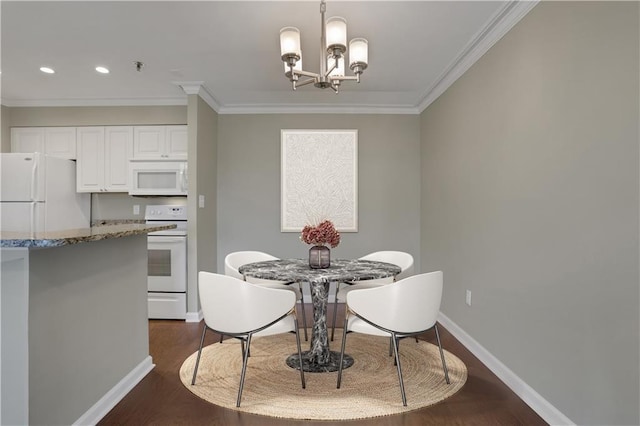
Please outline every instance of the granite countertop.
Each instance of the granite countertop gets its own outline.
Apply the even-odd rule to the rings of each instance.
[[[73,229],[61,231],[37,233],[20,232],[0,231],[0,248],[37,248],[56,247],[73,244],[109,239],[119,238],[163,230],[176,228],[176,224],[170,224],[156,225],[133,222],[125,222],[93,226],[89,228]]]

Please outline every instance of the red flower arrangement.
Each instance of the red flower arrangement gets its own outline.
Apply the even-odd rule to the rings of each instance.
[[[308,244],[319,245],[329,245],[333,248],[337,247],[340,242],[340,234],[335,228],[332,222],[328,220],[326,220],[315,226],[306,225],[303,229],[300,237],[302,241]]]

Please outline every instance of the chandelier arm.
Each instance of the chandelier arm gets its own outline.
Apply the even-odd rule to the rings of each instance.
[[[313,78],[302,81],[296,84],[296,87],[299,87],[307,85],[315,82],[316,80]]]
[[[332,80],[347,81],[356,81],[358,84],[360,81],[360,75],[358,74],[355,76],[338,76],[332,77]]]
[[[304,76],[309,77],[316,79],[320,77],[320,75],[319,74],[306,71],[302,70],[295,70],[294,69],[293,74],[300,76]]]
[[[337,57],[335,61],[335,62],[330,69],[329,69],[325,72],[324,77],[328,77],[332,71],[336,68],[337,68],[337,61],[338,63]]]

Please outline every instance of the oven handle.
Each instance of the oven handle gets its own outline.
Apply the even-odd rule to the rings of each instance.
[[[159,236],[149,235],[148,238],[148,242],[151,243],[179,243],[186,242],[186,236]]]

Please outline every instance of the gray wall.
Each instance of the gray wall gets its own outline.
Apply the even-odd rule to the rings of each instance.
[[[200,307],[197,288],[197,273],[202,270],[216,272],[217,246],[217,206],[216,198],[217,192],[216,175],[218,114],[201,98],[197,95],[189,95],[188,102],[189,156],[189,194],[188,201],[189,205],[188,272],[188,312],[195,313],[199,311]],[[204,206],[200,205],[198,197],[204,197]]]
[[[545,2],[538,5],[421,116],[422,161],[422,270],[443,269],[445,280],[442,312],[569,418],[579,424],[639,424],[639,186],[639,11],[637,2]],[[466,288],[472,290],[472,307],[464,305]]]
[[[121,380],[149,357],[146,274],[147,270],[146,234],[67,246],[29,251],[29,423],[33,425],[69,425],[76,421]]]
[[[307,257],[309,247],[299,240],[299,233],[280,233],[280,129],[358,129],[358,169],[359,233],[343,233],[340,245],[332,250],[332,258],[358,257],[373,251],[385,249],[407,251],[416,258],[416,270],[419,270],[420,246],[419,240],[420,174],[419,117],[403,115],[316,115],[312,114],[266,115],[220,115],[218,139],[218,269],[222,272],[224,257],[230,252],[240,250],[256,250],[265,251],[279,257]]]
[[[10,137],[10,108],[3,105],[0,108],[1,115],[0,116],[0,152],[11,152]]]
[[[98,107],[11,107],[9,126],[79,126],[110,125],[141,125],[186,124],[186,117],[187,111],[186,106],[102,106]]]

